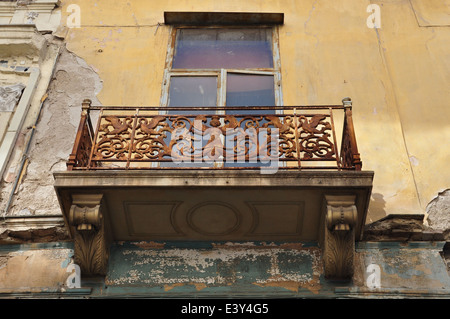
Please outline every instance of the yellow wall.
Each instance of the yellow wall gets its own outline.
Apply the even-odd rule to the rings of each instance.
[[[363,169],[375,171],[374,189],[367,222],[374,221],[388,214],[425,213],[426,205],[441,191],[449,187],[448,149],[450,109],[447,104],[450,99],[450,43],[449,22],[440,11],[450,8],[440,5],[443,0],[401,0],[371,1],[349,0],[324,1],[310,0],[247,1],[235,0],[169,0],[165,1],[147,0],[63,0],[62,5],[62,24],[57,34],[65,38],[68,49],[88,63],[98,74],[103,81],[103,88],[97,98],[104,105],[159,105],[170,27],[163,25],[163,11],[281,12],[285,13],[285,24],[279,28],[280,54],[282,73],[283,100],[285,105],[328,104],[340,104],[343,97],[349,96],[353,99],[354,121],[359,149],[363,162]],[[368,29],[366,21],[370,14],[365,10],[371,2],[381,6],[381,29]],[[72,3],[81,7],[81,28],[65,28],[68,15],[67,8]],[[433,16],[438,26],[433,26]]]

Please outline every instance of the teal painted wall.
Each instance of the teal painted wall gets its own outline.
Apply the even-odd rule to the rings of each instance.
[[[0,281],[0,297],[22,297],[115,298],[135,297],[154,298],[342,298],[404,298],[413,297],[450,298],[450,278],[441,253],[445,242],[359,242],[356,247],[354,276],[351,282],[335,282],[324,279],[321,248],[314,243],[232,242],[121,242],[112,244],[107,277],[101,278],[90,278],[82,275],[80,288],[68,289],[66,279],[73,273],[65,271],[73,259],[73,247],[71,243],[57,243],[26,245],[1,245],[0,250],[0,277],[8,278],[9,286]],[[24,286],[22,282],[28,282],[38,275],[40,284]],[[13,264],[25,259],[20,269]],[[45,265],[47,271],[43,270],[39,265]],[[18,286],[10,286],[17,281]],[[60,274],[55,278],[56,271]]]

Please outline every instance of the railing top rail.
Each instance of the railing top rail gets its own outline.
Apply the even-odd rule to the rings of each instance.
[[[134,168],[130,164],[137,165],[135,169],[142,169],[141,164],[148,162],[166,162],[175,159],[201,159],[205,156],[215,160],[216,152],[226,151],[233,159],[245,155],[245,160],[252,159],[256,152],[248,146],[235,148],[233,143],[233,153],[228,153],[228,140],[212,138],[206,145],[193,143],[194,139],[186,138],[191,145],[181,143],[177,137],[179,125],[183,124],[188,125],[188,134],[197,132],[193,118],[204,116],[201,132],[207,132],[210,127],[218,128],[221,135],[227,128],[235,127],[251,126],[254,120],[254,129],[278,128],[283,142],[274,148],[279,150],[277,162],[298,162],[298,165],[285,166],[288,168],[305,169],[301,162],[310,163],[312,168],[328,168],[329,166],[312,165],[312,162],[336,161],[336,168],[361,170],[361,162],[357,147],[352,120],[352,99],[345,98],[342,105],[299,105],[277,106],[198,106],[92,105],[90,100],[86,99],[82,104],[82,114],[76,140],[68,164],[68,169],[122,169],[118,163],[126,163],[125,169]],[[338,148],[332,110],[343,110],[344,114],[340,152]],[[93,129],[90,120],[89,110],[100,111],[100,117],[97,121],[97,129]],[[217,118],[225,118],[225,124]],[[263,142],[261,147],[266,147],[267,143]],[[258,156],[265,155],[264,150]],[[151,168],[157,168],[152,163]]]
[[[206,111],[210,110],[213,111],[225,110],[223,111],[244,110],[267,110],[271,111],[276,110],[314,110],[337,109],[342,109],[346,108],[342,105],[313,105],[309,106],[305,105],[295,106],[235,106],[231,107],[225,106],[218,106],[188,107],[174,106],[170,107],[164,106],[108,106],[92,105],[88,108],[91,110],[126,110],[128,111],[137,109],[145,111]]]

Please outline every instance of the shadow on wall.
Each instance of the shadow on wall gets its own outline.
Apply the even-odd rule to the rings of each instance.
[[[384,196],[380,193],[372,193],[367,217],[366,224],[368,224],[387,216],[385,209],[386,201],[384,200]]]

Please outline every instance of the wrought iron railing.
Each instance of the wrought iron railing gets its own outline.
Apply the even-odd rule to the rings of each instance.
[[[88,99],[83,102],[81,119],[72,152],[67,163],[68,170],[154,169],[254,169],[276,163],[277,169],[316,169],[361,170],[361,162],[357,147],[352,118],[352,108],[351,99],[345,98],[342,105],[270,107],[114,107],[92,106]],[[341,125],[336,126],[334,122],[339,116]],[[341,139],[337,140],[337,130]],[[338,142],[341,146],[338,151]]]

